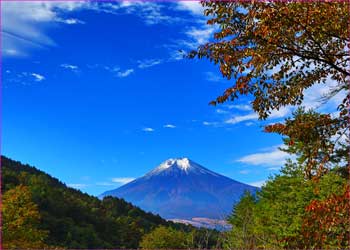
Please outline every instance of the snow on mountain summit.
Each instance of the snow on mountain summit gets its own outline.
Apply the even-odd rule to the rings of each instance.
[[[181,169],[185,171],[191,167],[190,160],[187,158],[177,158],[173,159],[169,159],[164,162],[156,168],[160,170],[169,168],[173,166],[176,166]]]
[[[191,167],[190,162],[188,158],[184,158],[180,159],[176,159],[175,161],[175,164],[180,168],[186,171],[187,169]]]
[[[190,173],[205,174],[217,175],[217,174],[203,167],[189,159],[189,158],[184,157],[182,158],[171,158],[167,160],[162,163],[157,167],[145,175],[148,176],[153,176],[159,174],[165,173],[169,174],[174,173],[186,174],[186,175]]]

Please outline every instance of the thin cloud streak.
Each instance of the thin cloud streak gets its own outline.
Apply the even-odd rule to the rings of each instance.
[[[124,71],[119,71],[117,74],[117,75],[119,78],[123,78],[128,76],[134,72],[134,69],[128,69]]]
[[[78,66],[76,65],[75,65],[64,63],[65,64],[61,64],[60,67],[74,71],[78,70]]]
[[[160,59],[146,59],[142,60],[138,60],[137,62],[138,64],[138,68],[143,69],[155,66],[161,64],[163,61]]]
[[[156,131],[152,128],[148,127],[141,129],[145,132],[152,132]]]
[[[266,180],[261,180],[259,181],[248,183],[249,185],[261,188],[262,186],[266,184]]]
[[[176,128],[176,126],[172,124],[167,124],[162,127],[166,128]]]
[[[73,188],[78,189],[82,189],[88,187],[88,185],[86,184],[74,183],[72,184],[67,184],[67,186]]]
[[[132,181],[136,179],[133,177],[115,177],[117,178],[112,178],[112,182],[120,184],[124,184],[123,185]]]
[[[43,75],[35,73],[31,73],[31,76],[33,76],[35,81],[40,82],[46,79],[45,78]]]
[[[278,146],[275,147],[275,149],[269,152],[256,153],[247,155],[242,157],[235,161],[250,165],[261,166],[267,166],[276,167],[274,166],[282,167],[284,164],[287,158],[291,158],[291,155],[278,149]]]

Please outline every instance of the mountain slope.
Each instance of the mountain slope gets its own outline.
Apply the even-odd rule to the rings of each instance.
[[[38,206],[41,217],[40,229],[49,230],[49,236],[44,242],[49,246],[74,249],[83,248],[138,248],[140,240],[144,234],[149,232],[159,225],[170,226],[177,229],[188,231],[192,229],[191,227],[166,221],[159,216],[148,213],[121,199],[107,197],[102,200],[68,187],[57,179],[35,168],[1,156],[2,180],[2,192],[4,193],[20,185],[26,186],[31,190],[33,200]]]
[[[138,206],[147,211],[155,212],[168,219],[190,219],[194,217],[203,217],[217,219],[223,219],[232,209],[233,204],[238,201],[241,196],[246,190],[254,193],[257,188],[236,181],[216,173],[186,158],[179,158],[177,159],[170,159],[164,162],[156,168],[148,173],[144,176],[116,189],[104,193],[99,197],[104,197],[109,195],[122,198]]]

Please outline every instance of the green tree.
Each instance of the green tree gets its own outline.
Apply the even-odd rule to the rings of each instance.
[[[308,190],[307,195],[312,198],[304,201],[305,209],[301,210],[302,215],[295,216],[300,220],[296,223],[298,235],[302,232],[300,239],[303,247],[310,248],[343,248],[349,246],[350,242],[350,215],[349,211],[350,197],[349,192],[350,188],[348,180],[349,174],[349,164],[348,160],[349,150],[349,141],[336,145],[333,132],[334,127],[334,122],[329,115],[324,115],[311,111],[306,112],[301,108],[294,113],[293,119],[287,119],[285,124],[277,124],[269,126],[265,129],[269,132],[276,132],[285,136],[284,140],[288,147],[285,151],[296,155],[296,161],[300,169],[304,171],[305,183],[301,187],[307,184]]]
[[[281,173],[270,179],[258,194],[259,201],[256,208],[256,233],[260,239],[259,245],[274,248],[279,248],[283,247],[290,248],[299,248],[298,242],[305,208],[314,196],[312,187],[308,187],[308,181],[304,179],[303,171],[295,164],[288,162],[281,172]]]
[[[205,228],[201,227],[203,228],[197,228],[188,233],[188,244],[187,244],[189,248],[198,249],[221,249],[222,245],[223,233],[219,231],[210,229],[209,228]]]
[[[181,231],[177,231],[170,227],[160,226],[155,229],[149,233],[143,236],[142,241],[141,239],[140,247],[144,249],[185,249],[189,247],[189,246],[190,238],[189,240],[190,235],[186,234],[187,233]]]
[[[256,239],[254,233],[254,229],[255,225],[254,220],[254,211],[256,204],[256,200],[254,196],[249,192],[245,192],[239,203],[234,206],[232,213],[228,218],[228,222],[232,225],[232,230],[226,235],[226,239],[224,247],[228,249],[253,249],[256,245]]]
[[[2,200],[3,228],[2,227],[3,239],[3,248],[41,248],[45,247],[44,241],[47,236],[47,231],[39,229],[40,221],[40,216],[37,205],[33,203],[30,190],[26,186],[21,185],[9,190],[3,195]]]
[[[305,241],[305,226],[312,221],[312,231],[309,230],[309,239],[311,232],[317,232],[320,225],[313,214],[308,214],[304,209],[315,203],[325,203],[330,197],[335,195],[339,198],[344,192],[346,180],[334,172],[329,173],[320,177],[317,183],[305,178],[301,167],[294,163],[288,161],[280,173],[271,178],[256,195],[256,199],[247,193],[234,208],[233,212],[229,219],[233,229],[227,234],[228,238],[226,246],[227,249],[234,249],[238,248],[247,249],[265,248],[272,249],[289,248],[287,249],[305,248],[303,247],[313,248],[316,244]],[[329,216],[328,222],[332,219],[338,217],[343,224],[339,223],[337,228],[331,223],[328,225],[333,225],[332,229],[335,231],[346,227],[346,213],[339,217],[339,214],[344,211],[346,206],[340,207],[336,217]],[[322,210],[319,205],[317,206],[324,219],[326,209]],[[344,231],[337,235],[340,235],[345,239],[344,235],[346,231]],[[327,246],[337,247],[337,242],[332,244]],[[333,234],[333,238],[337,236]],[[345,204],[344,198],[342,201]]]
[[[326,173],[336,166],[339,168],[343,169],[348,167],[349,146],[342,143],[337,143],[337,139],[334,139],[336,131],[336,123],[329,114],[320,114],[311,110],[306,111],[302,108],[298,108],[293,114],[293,118],[287,118],[284,124],[278,123],[264,127],[266,132],[272,132],[280,134],[284,136],[284,140],[288,147],[288,148],[282,150],[295,155],[296,155],[298,164],[304,171],[306,178],[310,179],[314,177],[317,178]],[[345,178],[347,176],[343,174]]]

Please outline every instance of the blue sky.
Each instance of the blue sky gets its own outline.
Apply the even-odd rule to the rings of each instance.
[[[268,121],[257,121],[257,115],[251,110],[249,97],[214,107],[207,104],[233,83],[222,78],[217,67],[205,61],[183,59],[179,50],[188,51],[211,39],[215,28],[206,25],[199,2],[116,2],[112,3],[66,2],[8,2],[2,4],[2,54],[3,58],[2,79],[2,155],[33,165],[72,186],[94,195],[115,188],[132,179],[141,176],[169,158],[185,156],[212,170],[246,183],[260,185],[272,174],[278,171],[287,155],[277,149],[282,143],[281,136],[262,133],[262,126],[272,122],[281,121],[291,113],[291,108],[287,107],[273,113]],[[336,97],[320,107],[319,97],[329,91],[329,86],[317,86],[306,93],[304,105],[325,110],[330,109],[341,97]]]

